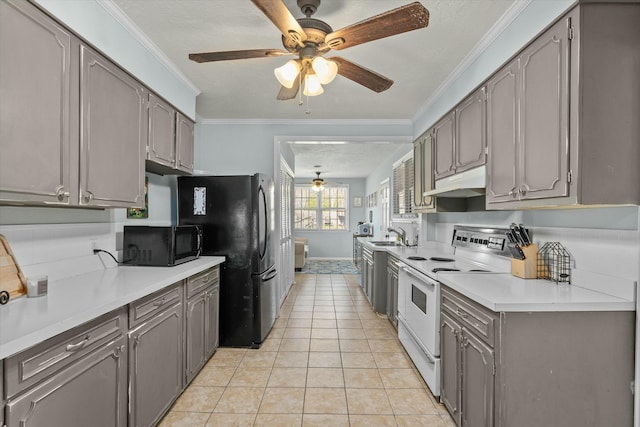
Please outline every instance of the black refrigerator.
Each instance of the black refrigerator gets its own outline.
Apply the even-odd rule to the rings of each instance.
[[[200,225],[203,232],[203,255],[225,256],[226,261],[221,265],[220,296],[220,313],[219,322],[221,346],[259,348],[271,329],[278,314],[277,281],[277,271],[275,267],[275,250],[274,183],[270,177],[260,174],[239,176],[194,176],[178,178],[178,216],[180,225]]]

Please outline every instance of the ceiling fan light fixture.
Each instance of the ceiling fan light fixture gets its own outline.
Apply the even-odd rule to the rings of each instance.
[[[292,88],[299,74],[301,69],[301,63],[297,60],[290,60],[282,66],[275,69],[274,73],[277,79],[281,85],[289,89]]]
[[[305,77],[305,82],[303,94],[307,96],[316,96],[322,94],[324,90],[317,75],[313,74],[307,73]]]
[[[312,180],[311,186],[311,190],[315,192],[319,192],[324,190],[324,185],[325,185],[324,181],[320,176],[320,172],[316,172],[317,177]]]
[[[338,70],[337,64],[333,61],[328,60],[320,56],[316,56],[312,62],[312,67],[319,80],[321,84],[327,84],[331,82],[336,77]]]

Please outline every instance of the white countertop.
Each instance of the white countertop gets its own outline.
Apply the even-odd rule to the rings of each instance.
[[[0,306],[0,360],[8,357],[54,336],[132,302],[179,281],[224,262],[224,256],[204,257],[172,267],[147,267],[119,266],[49,282],[47,296],[33,298],[21,297],[11,301],[6,306]]]
[[[443,284],[495,312],[529,312],[574,311],[635,311],[635,302],[588,289],[576,285],[564,284],[557,284],[551,281],[539,279],[521,279],[510,274],[442,272],[438,274],[438,280]]]
[[[450,246],[435,242],[429,242],[429,245],[418,247],[389,247],[379,246],[376,250],[384,250],[398,257],[406,264],[425,275],[433,275],[438,281],[493,311],[502,312],[583,311],[634,311],[636,304],[634,300],[619,297],[585,287],[581,287],[579,282],[575,284],[557,284],[549,280],[535,279],[522,279],[510,274],[510,269],[491,269],[492,273],[448,272],[440,272],[435,275],[429,271],[434,265],[430,262],[409,260],[409,256],[417,255],[426,257],[447,255],[454,252]],[[583,273],[581,279],[587,279]],[[595,274],[593,280],[599,280]]]

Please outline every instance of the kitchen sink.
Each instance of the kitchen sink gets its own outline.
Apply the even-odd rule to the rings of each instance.
[[[369,241],[369,243],[370,243],[377,246],[398,246],[402,245],[398,242],[394,241]]]

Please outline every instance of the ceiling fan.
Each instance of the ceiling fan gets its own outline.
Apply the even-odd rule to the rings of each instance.
[[[323,56],[332,50],[340,50],[375,40],[426,27],[429,20],[429,11],[418,2],[413,2],[334,31],[330,25],[321,20],[311,17],[320,5],[320,0],[297,0],[297,4],[305,16],[296,20],[281,0],[251,0],[275,25],[282,32],[282,44],[286,50],[274,49],[259,49],[195,53],[189,54],[189,59],[200,63],[229,60],[274,57],[286,55],[297,55],[298,59],[293,59],[275,70],[276,77],[282,85],[276,99],[283,100],[295,98],[304,81],[304,95],[311,96],[322,94],[322,84],[327,84],[338,74],[379,93],[387,89],[393,84],[393,80],[336,55],[326,60]]]
[[[316,171],[316,178],[313,179],[311,183],[311,189],[315,192],[319,192],[323,190],[324,190],[325,184],[325,183],[324,179],[320,178],[320,171]]]

